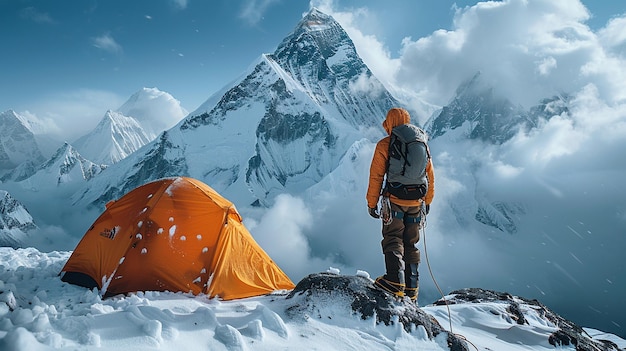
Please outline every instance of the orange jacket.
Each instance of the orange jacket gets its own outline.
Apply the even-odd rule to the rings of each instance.
[[[370,169],[369,183],[366,198],[368,207],[372,208],[376,207],[380,196],[387,168],[388,154],[391,132],[394,127],[404,124],[410,123],[410,115],[405,109],[399,108],[393,108],[388,111],[385,121],[382,124],[388,135],[378,142],[375,149]],[[424,198],[426,204],[430,205],[434,196],[434,168],[430,159],[426,168],[428,183],[428,191]],[[390,196],[390,201],[401,206],[421,206],[421,200],[405,200]]]

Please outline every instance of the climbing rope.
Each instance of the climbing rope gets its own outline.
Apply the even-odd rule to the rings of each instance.
[[[422,205],[420,210],[421,218],[420,225],[420,229],[422,232],[422,236],[424,245],[424,249],[427,266],[431,277],[444,302],[447,309],[448,318],[449,324],[449,333],[456,336],[465,341],[474,347],[478,351],[479,351],[478,347],[465,337],[464,335],[455,333],[454,334],[452,324],[451,311],[447,300],[435,277],[431,267],[427,249],[426,240],[426,214],[425,203],[426,202],[422,201]]]

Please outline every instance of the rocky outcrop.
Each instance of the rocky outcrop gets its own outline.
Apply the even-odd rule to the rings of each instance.
[[[340,309],[356,315],[363,319],[375,318],[377,324],[393,325],[399,323],[408,333],[417,328],[425,330],[428,338],[432,339],[443,333],[447,333],[437,320],[426,313],[415,304],[408,300],[398,301],[389,294],[377,289],[369,278],[360,276],[347,276],[328,273],[317,273],[308,276],[301,280],[287,297],[291,301],[287,308],[286,313],[290,318],[301,318],[305,316],[310,318],[327,319],[334,317],[325,308],[325,301],[336,304],[345,304],[345,308]],[[453,334],[447,334],[447,342],[451,351],[465,351],[469,349],[465,342]]]
[[[518,325],[529,324],[523,311],[526,306],[534,310],[540,317],[553,325],[557,328],[548,338],[548,342],[555,347],[574,345],[577,351],[619,351],[619,347],[610,341],[604,340],[597,341],[592,339],[584,330],[583,328],[557,314],[537,300],[530,300],[522,297],[514,296],[506,292],[499,292],[477,288],[467,288],[451,292],[449,297],[435,302],[435,305],[475,303],[500,303],[509,305],[506,309],[508,315],[504,317],[514,320]]]

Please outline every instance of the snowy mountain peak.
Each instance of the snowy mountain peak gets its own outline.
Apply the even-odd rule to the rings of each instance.
[[[56,152],[49,160],[42,164],[36,173],[27,179],[23,181],[28,183],[31,187],[35,187],[58,186],[62,184],[81,182],[89,180],[104,170],[107,166],[94,163],[86,159],[67,142],[56,151]]]
[[[154,134],[155,136],[172,127],[188,114],[187,110],[180,105],[180,101],[176,100],[173,96],[156,88],[145,88],[145,87],[132,95],[117,111],[123,115],[135,118],[142,126],[148,134]]]
[[[0,190],[0,246],[20,247],[25,243],[28,236],[28,232],[37,228],[32,217],[25,207],[7,192],[3,190]]]
[[[354,126],[378,126],[390,105],[401,105],[384,87],[372,73],[359,56],[352,41],[340,24],[331,17],[314,8],[302,19],[291,34],[286,37],[271,56],[284,71],[306,88],[308,94],[318,105],[333,104],[342,119]],[[388,105],[381,111],[379,106],[368,104],[372,101],[386,101]]]
[[[331,16],[327,15],[320,11],[316,8],[312,8],[302,20],[298,27],[304,29],[311,31],[316,31],[328,29],[336,23]]]
[[[441,111],[428,121],[426,128],[432,138],[440,137],[447,132],[461,127],[465,136],[471,139],[478,139],[490,142],[494,144],[501,144],[511,138],[520,130],[527,131],[540,125],[541,120],[547,121],[555,116],[570,117],[569,105],[571,98],[568,94],[559,94],[549,98],[542,99],[539,103],[528,110],[524,110],[521,106],[514,104],[509,100],[482,76],[481,72],[477,72],[472,78],[460,84],[453,99]]]
[[[472,139],[479,139],[499,144],[511,138],[515,133],[520,123],[526,120],[526,112],[519,106],[515,105],[505,97],[499,94],[490,83],[485,80],[479,71],[470,79],[463,83],[457,88],[455,96],[428,125],[428,132],[432,139],[440,136],[451,130],[464,126],[466,135]]]
[[[83,155],[94,162],[104,164],[115,164],[155,138],[156,135],[147,133],[135,118],[126,116],[121,113],[109,110],[93,131],[77,140],[74,144],[76,149]]]
[[[358,55],[352,42],[340,25],[330,17],[313,9],[279,45],[274,53],[261,55],[242,76],[213,96],[177,125],[131,160],[117,164],[123,168],[105,189],[90,189],[81,194],[82,199],[97,199],[96,203],[107,202],[102,196],[121,196],[120,189],[131,189],[131,183],[140,184],[167,174],[189,176],[202,180],[233,201],[244,204],[257,203],[268,205],[277,194],[286,192],[296,194],[318,182],[336,168],[352,144],[362,138],[361,129],[371,127],[381,131],[380,124],[389,108],[401,105],[374,76]],[[164,165],[158,169],[147,164],[148,158],[152,164]]]
[[[0,170],[12,169],[23,162],[30,161],[34,163],[38,163],[43,162],[44,158],[37,144],[34,134],[30,128],[26,119],[12,110],[9,110],[0,114]]]

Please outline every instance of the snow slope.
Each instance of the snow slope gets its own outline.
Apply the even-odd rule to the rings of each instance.
[[[69,256],[69,252],[40,252],[33,248],[21,249],[0,248],[0,350],[31,351],[59,349],[64,350],[189,350],[193,349],[226,350],[448,350],[446,343],[447,333],[442,333],[430,340],[424,327],[403,328],[398,322],[390,325],[376,324],[374,317],[363,319],[348,307],[342,298],[327,298],[313,294],[307,300],[314,304],[315,314],[302,308],[306,297],[286,298],[286,292],[277,292],[272,295],[229,301],[223,301],[181,293],[159,292],[145,292],[102,300],[97,292],[61,282],[58,273]],[[557,328],[530,305],[519,304],[527,324],[521,325],[516,323],[506,305],[495,302],[461,303],[450,306],[453,332],[465,338],[480,350],[554,350],[547,340]],[[445,306],[429,305],[421,310],[435,317],[444,328],[449,329],[448,313]],[[620,349],[626,348],[626,340],[591,329],[585,331],[596,339],[612,340]],[[576,350],[573,345],[560,345],[557,350]],[[358,276],[368,278],[367,272],[357,271]],[[330,273],[340,273],[330,268]]]

